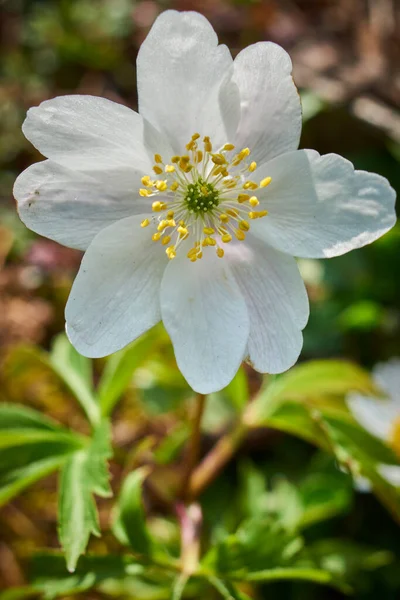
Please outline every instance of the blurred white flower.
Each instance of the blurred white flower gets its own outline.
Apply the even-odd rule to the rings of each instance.
[[[61,96],[30,110],[23,126],[24,134],[49,160],[33,165],[19,176],[14,189],[21,219],[33,230],[63,244],[87,250],[66,307],[67,332],[78,352],[91,357],[105,356],[123,347],[162,319],[172,341],[179,367],[193,389],[207,394],[229,384],[243,359],[247,358],[258,372],[279,373],[294,365],[302,348],[302,331],[308,319],[309,308],[305,288],[293,256],[311,258],[337,256],[376,240],[393,226],[395,193],[384,177],[354,170],[350,162],[334,154],[321,157],[315,150],[297,150],[301,128],[301,102],[291,76],[292,65],[288,54],[275,43],[259,43],[242,50],[233,62],[227,46],[219,45],[215,31],[202,15],[192,12],[167,11],[159,16],[139,52],[137,63],[139,114],[110,100],[88,96]]]
[[[387,399],[380,399],[361,395],[357,393],[351,393],[346,401],[355,418],[366,430],[392,448],[400,460],[400,359],[394,358],[388,362],[376,365],[372,373],[374,382],[386,395]],[[395,486],[400,486],[400,466],[394,465],[380,465],[378,469],[382,477]],[[365,489],[365,478],[363,478],[363,488]]]

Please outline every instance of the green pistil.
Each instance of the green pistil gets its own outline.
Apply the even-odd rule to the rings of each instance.
[[[187,187],[186,195],[184,200],[189,212],[197,214],[203,214],[211,211],[219,205],[219,193],[212,184],[204,181],[203,179],[199,178],[195,183],[191,183]]]

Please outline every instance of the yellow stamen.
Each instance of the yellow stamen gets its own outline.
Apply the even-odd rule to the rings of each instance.
[[[221,238],[222,242],[227,243],[231,242],[232,238],[233,237],[229,234],[225,234],[221,236]]]
[[[198,150],[196,156],[196,162],[198,163],[202,161],[203,159],[203,152],[200,150]]]
[[[161,155],[159,154],[155,154],[154,157],[154,161],[159,164],[163,162],[162,159]]]
[[[171,236],[167,236],[162,239],[162,245],[167,245],[171,240]]]
[[[169,212],[168,210],[167,217],[169,219],[173,219],[174,215],[174,211],[170,210]]]
[[[223,222],[228,222],[229,220],[229,216],[227,214],[223,213],[222,212],[219,216],[219,219]]]
[[[196,140],[200,138],[200,134],[198,133],[196,133],[192,135],[192,140],[196,141]]]
[[[249,223],[247,221],[243,220],[239,222],[239,228],[243,231],[249,231],[250,227]]]
[[[143,176],[141,180],[142,184],[145,186],[151,187],[153,184],[152,180],[151,179],[148,175],[144,176]]]
[[[242,230],[238,229],[235,231],[235,235],[238,240],[241,241],[245,240],[246,235],[245,234]]]
[[[159,201],[154,201],[152,205],[152,209],[154,212],[158,212],[162,210],[163,208],[163,203]]]
[[[213,154],[212,157],[212,161],[217,165],[223,165],[227,162],[225,158],[222,154]]]
[[[257,163],[254,161],[249,165],[248,169],[250,172],[254,172],[255,171],[257,167]]]
[[[167,173],[171,173],[175,172],[175,166],[173,165],[166,165],[165,168],[165,172]]]
[[[167,183],[166,179],[165,181],[157,181],[156,184],[155,183],[157,189],[161,192],[166,190],[168,186]]]
[[[222,149],[224,151],[231,151],[235,149],[235,146],[232,144],[231,144],[228,143],[224,145]]]
[[[178,189],[179,185],[179,183],[177,182],[173,182],[170,187],[170,190],[175,191]]]
[[[153,167],[153,171],[157,174],[159,175],[163,173],[163,172],[162,168],[157,165],[156,165],[154,166]]]
[[[265,177],[260,183],[260,187],[264,188],[265,187],[266,187],[271,183],[272,179],[271,177]]]
[[[203,139],[204,144],[204,148],[206,152],[212,152],[212,145],[208,136],[205,136]]]
[[[177,155],[176,155],[172,157],[171,160],[172,163],[178,163],[180,161],[181,157]]]
[[[204,234],[208,235],[212,235],[215,234],[215,230],[213,228],[209,227],[204,227],[203,230]]]
[[[150,224],[150,220],[147,218],[145,219],[141,222],[141,226],[142,228],[146,227]]]
[[[161,233],[154,233],[152,236],[152,240],[154,241],[158,241],[161,237]]]
[[[243,189],[250,189],[254,190],[258,188],[258,184],[254,182],[250,181],[244,182]]]
[[[176,257],[176,251],[174,246],[171,246],[166,249],[166,253],[169,259],[171,260]]]
[[[253,219],[260,218],[261,218],[268,215],[268,211],[264,210],[262,211],[255,212],[253,211],[248,213],[249,218]]]
[[[256,196],[252,196],[249,200],[250,205],[253,207],[255,207],[259,205],[259,201],[257,197]]]
[[[142,188],[142,189],[139,190],[139,195],[143,197],[149,197],[151,195],[151,191]]]
[[[222,258],[224,255],[224,250],[220,247],[218,247],[216,251],[218,257]]]
[[[238,211],[235,209],[228,209],[227,208],[226,213],[231,216],[236,217],[239,215],[239,211]]]
[[[250,195],[248,194],[239,194],[237,199],[239,203],[241,203],[245,202],[250,199]]]

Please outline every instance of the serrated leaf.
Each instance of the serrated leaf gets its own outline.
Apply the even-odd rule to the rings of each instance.
[[[92,365],[90,359],[83,356],[78,353],[69,341],[65,334],[61,334],[55,338],[51,352],[49,356],[49,361],[53,369],[79,402],[92,424],[97,424],[100,419],[100,409],[94,393],[92,379]]]
[[[64,597],[68,595],[86,591],[99,585],[103,582],[110,579],[120,580],[128,576],[135,576],[144,572],[144,568],[135,561],[133,557],[112,555],[102,556],[89,555],[82,557],[73,575],[66,570],[64,557],[59,554],[49,553],[41,555],[36,555],[32,560],[30,566],[30,575],[31,587],[42,594],[46,600],[51,600],[59,596]]]
[[[98,386],[98,395],[102,413],[104,415],[109,415],[112,411],[116,403],[127,388],[131,382],[134,371],[154,352],[158,338],[157,331],[150,331],[132,344],[125,348],[115,353],[108,359]]]
[[[34,410],[21,405],[6,404],[0,404],[0,505],[8,501],[25,488],[39,479],[44,477],[63,464],[70,454],[84,447],[85,443],[84,439]]]
[[[108,481],[107,459],[111,453],[108,431],[108,423],[102,423],[94,432],[92,442],[87,449],[77,452],[66,462],[61,473],[59,497],[59,538],[66,555],[67,566],[70,571],[74,571],[79,557],[85,550],[91,534],[100,535],[97,510],[93,495],[108,496],[111,492]]]
[[[146,524],[145,516],[142,499],[142,485],[144,480],[148,473],[147,467],[143,467],[132,472],[128,475],[124,481],[115,511],[113,526],[114,533],[121,543],[129,546],[137,553],[145,555],[150,555],[152,551],[152,542]]]

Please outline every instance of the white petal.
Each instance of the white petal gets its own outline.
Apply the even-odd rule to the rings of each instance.
[[[250,331],[248,347],[250,361],[256,370],[265,373],[280,373],[291,367],[296,361],[301,351],[303,341],[301,331],[307,323],[309,312],[309,305],[306,290],[295,260],[248,235],[245,243],[231,244],[225,248],[225,256],[246,300],[250,318]]]
[[[178,366],[191,387],[197,392],[205,394],[220,390],[232,380],[243,360],[249,332],[249,321],[245,301],[226,261],[217,257],[211,249],[206,249],[203,258],[194,263],[187,259],[183,250],[166,268],[161,287],[161,308],[163,321],[172,341]]]
[[[369,432],[375,436],[385,441],[389,440],[394,422],[397,415],[392,402],[381,399],[363,396],[355,393],[348,396],[347,403],[355,419]]]
[[[218,45],[218,39],[212,27],[205,17],[195,12],[179,12],[170,10],[162,13],[157,19],[139,51],[137,62],[137,76],[140,113],[170,140],[175,152],[179,154],[185,152],[185,146],[194,132],[210,136],[216,147],[232,140],[239,118],[239,100],[237,88],[230,80],[232,72],[232,59],[226,46]]]
[[[378,471],[382,477],[388,481],[392,485],[395,487],[400,487],[400,466],[392,465],[387,465],[383,464],[378,467]]]
[[[79,170],[108,170],[127,167],[140,172],[149,172],[152,164],[143,144],[143,120],[137,113],[122,105],[103,98],[85,95],[61,96],[44,102],[38,106],[30,109],[23,125],[23,133],[43,155],[69,168]]]
[[[269,211],[268,216],[254,222],[253,233],[283,252],[296,256],[309,258],[330,257],[337,256],[372,242],[384,234],[394,225],[396,218],[394,209],[395,193],[386,179],[376,174],[359,171],[354,171],[353,165],[348,161],[335,154],[321,156],[315,151],[301,150],[277,157],[256,171],[259,181],[268,176],[273,177],[269,187],[261,188],[258,194],[262,208]]]
[[[17,201],[20,218],[29,228],[40,234],[67,246],[85,250],[95,236],[101,229],[122,218],[151,211],[151,202],[139,196],[140,179],[134,172],[127,169],[119,171],[96,171],[92,176],[82,172],[70,170],[49,160],[34,164],[24,171],[17,179],[14,186],[14,195]]]
[[[247,147],[251,148],[251,158],[261,164],[278,155],[298,148],[301,130],[302,120],[300,98],[291,75],[292,65],[289,55],[278,45],[270,42],[260,42],[246,48],[239,53],[234,62],[234,80],[238,84],[241,103],[241,118],[235,142],[239,148]]]
[[[399,419],[400,417],[400,358],[392,358],[391,360],[385,363],[380,363],[375,366],[372,373],[375,381],[378,385],[388,396],[388,400],[392,402],[393,406],[393,410],[397,412]]]
[[[91,357],[101,357],[117,351],[138,337],[160,320],[159,285],[168,259],[162,247],[151,240],[151,236],[147,228],[140,228],[141,216],[133,216],[119,221],[102,230],[95,238],[85,254],[78,274],[73,285],[66,308],[67,333],[72,343],[81,354]]]

